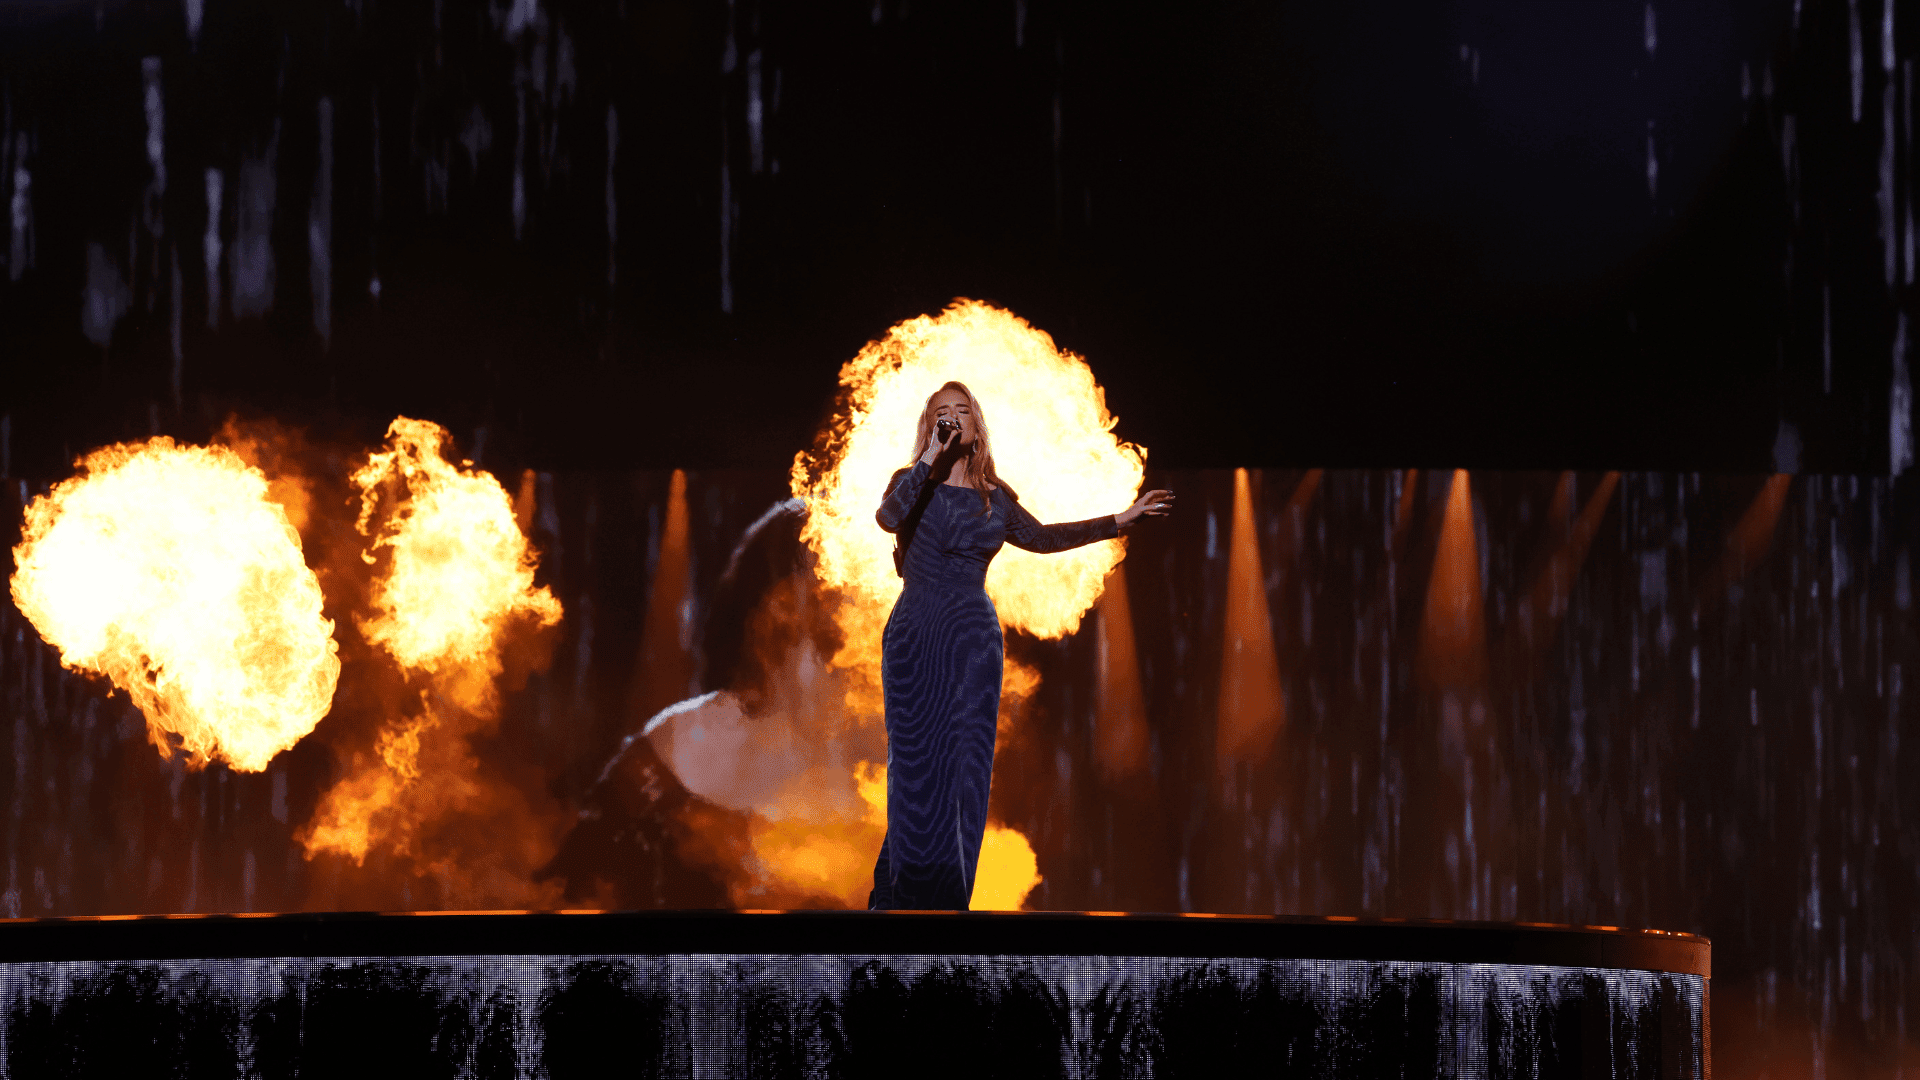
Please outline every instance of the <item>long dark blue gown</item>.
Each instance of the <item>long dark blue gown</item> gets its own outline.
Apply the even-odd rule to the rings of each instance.
[[[876,865],[869,909],[968,909],[985,827],[1003,668],[1003,641],[997,613],[983,586],[988,565],[1006,540],[1034,553],[1058,552],[1118,535],[1113,516],[1042,526],[1002,488],[990,492],[991,514],[983,514],[977,490],[930,482],[930,467],[923,462],[894,475],[877,516],[886,531],[897,532],[920,506],[903,565],[904,585],[883,634],[883,682],[888,750],[887,830]]]

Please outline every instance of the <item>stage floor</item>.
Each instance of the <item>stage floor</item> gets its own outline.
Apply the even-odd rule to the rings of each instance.
[[[1633,969],[1710,977],[1710,944],[1700,936],[1665,931],[1547,924],[1235,915],[1096,912],[996,912],[706,911],[530,911],[121,916],[0,920],[0,962],[267,957],[358,957],[727,953],[1215,957],[1531,965]]]
[[[0,921],[0,1030],[9,1075],[383,1075],[513,1078],[603,1076],[610,1060],[636,1076],[833,1077],[870,1075],[1108,1077],[1264,1075],[1707,1078],[1710,943],[1694,935],[1600,927],[1315,918],[1100,913],[691,911],[367,913],[49,919]]]

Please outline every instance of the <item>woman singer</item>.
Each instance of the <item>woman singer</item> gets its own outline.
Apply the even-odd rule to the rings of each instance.
[[[964,384],[950,381],[928,399],[917,427],[914,465],[893,474],[877,516],[881,528],[896,535],[896,565],[905,583],[883,633],[882,672],[888,752],[887,829],[876,865],[869,909],[968,909],[985,828],[1003,669],[1003,638],[996,611],[983,586],[988,565],[1005,540],[1035,553],[1058,552],[1113,537],[1143,516],[1164,516],[1172,509],[1173,492],[1153,489],[1121,513],[1073,523],[1042,525],[1019,504],[1017,496],[996,474],[988,431],[978,401]]]

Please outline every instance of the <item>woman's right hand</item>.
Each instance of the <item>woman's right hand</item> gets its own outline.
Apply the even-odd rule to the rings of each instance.
[[[938,461],[957,438],[957,431],[944,444],[941,440],[939,430],[936,426],[934,437],[930,440],[926,451],[919,460],[931,467]]]

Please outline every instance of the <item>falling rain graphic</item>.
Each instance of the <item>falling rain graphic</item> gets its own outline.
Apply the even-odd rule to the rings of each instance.
[[[900,582],[871,513],[930,388],[957,376],[981,394],[1008,481],[1045,521],[1112,513],[1151,487],[1178,491],[1178,512],[1066,557],[1002,551],[987,584],[1006,630],[1006,677],[978,909],[1218,913],[1654,927],[1712,938],[1714,976],[1252,965],[1187,976],[1120,953],[1105,989],[983,958],[971,976],[909,958],[841,965],[807,1043],[785,998],[708,1025],[731,1050],[853,1062],[861,993],[944,994],[1036,1016],[1082,1074],[1155,1075],[1174,1051],[1140,1033],[1200,1001],[1280,1001],[1312,982],[1362,1014],[1392,993],[1448,1011],[1449,1068],[1547,1069],[1549,1027],[1579,1000],[1653,1026],[1711,999],[1712,1064],[1724,1076],[1899,1077],[1919,1068],[1920,775],[1913,734],[1916,624],[1914,13],[1892,0],[1532,5],[1506,0],[1185,10],[875,0],[807,14],[752,0],[242,5],[24,5],[0,15],[0,494],[10,599],[0,606],[1,917],[475,908],[861,909],[888,799],[877,640]],[[566,1004],[602,992],[651,1002],[657,970],[612,956],[480,975],[458,1009],[436,997],[464,960],[426,955],[409,975],[240,967],[217,994],[183,966],[0,965],[8,1056],[58,1027],[28,1000],[48,986],[212,1009],[267,1055],[287,1002],[375,992],[456,1011],[474,1076],[566,1046]],[[694,1060],[712,996],[657,1009],[661,1054]],[[780,965],[742,947],[739,973]]]

